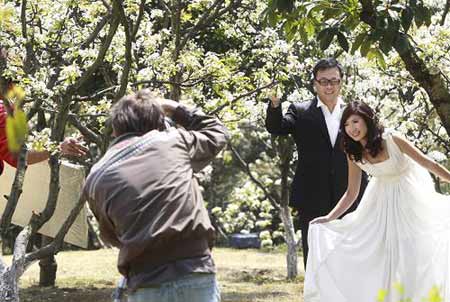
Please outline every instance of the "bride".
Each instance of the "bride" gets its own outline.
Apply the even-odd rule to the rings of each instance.
[[[308,238],[310,250],[307,262],[304,286],[304,302],[368,302],[382,300],[386,302],[413,301],[422,301],[432,288],[438,289],[444,301],[450,301],[450,197],[436,193],[428,170],[445,181],[450,183],[450,172],[427,157],[404,138],[383,129],[370,107],[362,102],[353,102],[346,107],[343,113],[340,129],[343,134],[343,146],[348,158],[348,188],[336,206],[328,215],[317,218],[311,222]],[[358,194],[362,170],[373,176],[356,211],[338,219],[352,204]]]

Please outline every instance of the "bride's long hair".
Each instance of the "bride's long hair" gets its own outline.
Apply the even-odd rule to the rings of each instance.
[[[356,162],[361,162],[363,157],[363,146],[358,142],[353,140],[345,131],[345,123],[351,115],[357,115],[364,119],[367,126],[367,143],[365,148],[372,157],[376,157],[383,149],[382,142],[382,135],[384,131],[384,127],[380,124],[378,119],[374,112],[365,102],[355,101],[349,103],[344,109],[340,125],[340,130],[342,134],[341,146],[344,151],[348,154],[350,158]]]

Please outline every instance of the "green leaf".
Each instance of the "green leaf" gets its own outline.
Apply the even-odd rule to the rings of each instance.
[[[362,43],[360,50],[361,56],[365,57],[367,56],[371,46],[372,45],[372,41],[368,38]]]
[[[380,41],[380,47],[383,52],[383,53],[387,55],[392,48],[395,37],[397,36],[399,31],[400,23],[398,20],[394,20],[390,18],[388,20],[388,27],[385,31]]]
[[[279,16],[278,15],[273,9],[267,8],[262,14],[264,17],[264,23],[268,24],[269,26],[274,27],[276,26],[279,20]]]
[[[19,151],[22,145],[26,141],[28,134],[28,127],[25,113],[19,109],[14,109],[14,116],[8,116],[6,120],[6,132],[9,150],[14,153]]]
[[[377,48],[377,62],[379,66],[380,64],[381,69],[385,70],[387,68],[386,61],[384,58],[384,57],[383,53],[379,50]]]
[[[13,18],[14,14],[14,7],[10,5],[0,5],[0,28],[8,28],[12,26],[11,19]]]
[[[401,17],[401,23],[405,33],[407,33],[412,23],[413,19],[413,12],[411,8],[410,7],[406,7],[402,12]]]
[[[274,0],[274,6],[281,12],[285,13],[289,13],[293,11],[294,7],[294,0]]]
[[[424,12],[423,10],[424,18],[424,22],[427,27],[429,27],[430,26],[432,21],[431,22],[432,13],[430,9],[426,7],[424,7]]]
[[[334,8],[328,8],[323,10],[322,13],[324,17],[324,19],[328,20],[333,19],[339,19],[338,17],[342,15],[343,12],[339,9],[337,9],[333,7]]]
[[[24,143],[26,139],[28,134],[28,126],[27,122],[26,115],[22,110],[18,109],[16,109],[14,113],[14,116],[16,120],[16,132],[18,136],[18,139],[22,141]]]
[[[394,4],[390,5],[389,9],[394,10],[398,12],[404,11],[403,10],[407,7],[399,3],[396,4]]]
[[[318,34],[319,43],[320,47],[322,50],[326,50],[330,45],[334,37],[335,33],[334,31],[329,28],[325,29]]]
[[[321,12],[321,13],[329,9],[330,7],[330,5],[326,2],[319,2],[311,1],[304,5],[304,6],[306,9],[306,11],[305,16],[310,17],[312,16],[314,12]]]
[[[405,294],[405,290],[403,285],[399,282],[394,282],[393,286],[396,291],[401,295],[403,296]]]
[[[372,48],[370,48],[367,53],[366,56],[367,59],[371,61],[376,60],[376,49]]]
[[[424,7],[422,6],[418,6],[416,10],[415,9],[414,20],[415,22],[417,27],[421,27],[425,22]]]
[[[385,299],[387,295],[388,292],[389,291],[381,289],[383,290],[379,290],[377,296],[376,300],[377,302],[381,302],[385,301]]]
[[[370,40],[373,41],[377,41],[381,39],[385,33],[386,29],[385,28],[377,27],[370,35]]]
[[[393,35],[394,37],[399,30],[401,25],[401,23],[400,19],[389,18],[388,21],[387,34]]]
[[[402,35],[398,35],[396,41],[394,41],[395,46],[398,53],[401,54],[409,50],[410,46],[406,36]]]
[[[305,27],[305,32],[307,33],[308,37],[310,37],[314,35],[315,31],[315,27],[313,23],[310,19],[306,19],[305,22],[304,29]]]
[[[379,42],[379,46],[382,52],[386,55],[388,55],[390,51],[391,50],[393,45],[393,41],[389,39],[386,37],[385,37]]]
[[[390,19],[398,21],[400,21],[400,19],[399,12],[398,12],[394,10],[388,10],[389,18]],[[389,23],[389,20],[388,21]]]
[[[306,34],[303,29],[303,28],[300,27],[300,28],[295,24],[291,24],[287,22],[286,21],[285,25],[289,24],[288,28],[285,26],[286,39],[289,41],[293,40],[296,36],[298,34],[301,36],[302,40],[307,40],[307,38]]]
[[[337,35],[337,39],[340,46],[347,52],[349,51],[349,44],[346,37],[345,36],[342,32],[338,32]]]
[[[443,302],[443,300],[440,294],[439,288],[437,286],[433,286],[433,287],[429,292],[429,293],[428,297],[426,301],[429,302]]]
[[[367,33],[363,32],[365,33],[360,33],[355,39],[352,45],[352,47],[350,53],[353,54],[354,54],[356,50],[360,47],[364,40],[367,36]]]
[[[10,152],[18,152],[20,148],[20,145],[16,137],[14,122],[14,118],[10,116],[9,115],[6,119],[6,133],[8,145],[8,148]]]
[[[384,4],[381,4],[377,5],[375,9],[377,13],[384,13],[386,10],[386,6]]]
[[[317,34],[317,40],[319,40],[319,41],[323,39],[328,33],[330,29],[331,28],[326,28],[322,30]]]
[[[300,34],[301,41],[305,44],[307,44],[309,39],[310,39],[310,35],[307,30],[304,24],[302,27],[301,25],[298,31],[299,36]],[[289,37],[287,37],[288,39],[289,41]]]

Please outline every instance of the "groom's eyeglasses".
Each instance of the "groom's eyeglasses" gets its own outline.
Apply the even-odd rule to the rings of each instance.
[[[320,86],[329,86],[327,85],[335,86],[340,84],[341,80],[339,79],[330,79],[332,80],[326,79],[319,79],[321,80],[315,79],[316,82],[319,83]]]

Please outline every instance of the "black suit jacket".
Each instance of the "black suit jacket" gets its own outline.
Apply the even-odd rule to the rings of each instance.
[[[286,114],[282,115],[281,105],[276,108],[272,108],[269,101],[266,119],[266,127],[269,132],[276,135],[286,135],[291,134],[296,144],[298,155],[298,160],[294,178],[292,183],[290,205],[298,210],[301,221],[307,222],[316,217],[328,214],[333,208],[347,189],[348,176],[347,157],[340,147],[341,134],[339,132],[334,148],[331,143],[322,109],[317,106],[318,101],[316,97],[312,101],[291,104]],[[354,210],[359,202],[367,183],[367,175],[363,173],[360,192],[357,200],[347,212]]]

